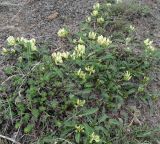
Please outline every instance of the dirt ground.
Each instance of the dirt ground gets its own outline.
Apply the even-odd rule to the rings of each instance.
[[[0,0],[0,48],[3,45],[7,37],[11,35],[14,36],[25,37],[30,38],[34,37],[39,41],[50,41],[52,48],[55,49],[59,47],[60,43],[57,37],[57,32],[61,27],[66,26],[73,32],[78,31],[79,25],[85,18],[90,12],[94,3],[99,0]],[[137,34],[140,39],[149,38],[153,39],[156,47],[160,48],[160,0],[142,0],[143,3],[148,4],[152,8],[152,12],[150,18],[143,18],[140,20],[134,22],[137,30]],[[160,99],[158,103],[157,101],[149,111],[148,106],[138,107],[142,110],[143,116],[143,120],[146,121],[154,126],[160,125]],[[158,94],[160,93],[160,71],[158,71],[153,74],[154,79],[152,84],[150,87],[151,90]],[[101,2],[105,0],[100,0]]]
[[[35,38],[39,41],[50,41],[53,47],[53,48],[57,48],[59,46],[59,42],[57,39],[57,32],[61,27],[66,26],[72,31],[70,32],[74,32],[78,30],[78,26],[82,20],[86,19],[85,18],[89,13],[93,5],[97,0],[0,0],[0,45],[2,45],[5,40],[9,35],[18,36],[29,37],[27,38],[33,37]]]

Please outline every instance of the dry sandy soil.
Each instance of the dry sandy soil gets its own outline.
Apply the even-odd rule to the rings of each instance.
[[[57,47],[58,43],[57,37],[56,34],[59,28],[63,26],[66,26],[71,29],[72,33],[78,30],[78,26],[81,21],[89,14],[89,12],[93,5],[97,0],[0,0],[0,44],[2,45],[6,38],[10,35],[17,36],[21,36],[31,38],[29,37],[34,37],[38,40],[49,41],[51,42],[53,47]]]

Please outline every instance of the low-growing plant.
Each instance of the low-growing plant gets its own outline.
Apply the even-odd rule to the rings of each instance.
[[[58,36],[65,39],[73,46],[72,50],[51,52],[38,47],[34,39],[29,40],[24,38],[19,38],[9,37],[7,40],[8,46],[1,51],[5,58],[5,62],[7,65],[3,70],[7,77],[2,83],[0,88],[2,104],[0,108],[4,112],[0,116],[2,120],[1,125],[7,120],[11,121],[11,125],[14,126],[14,130],[19,129],[25,134],[34,133],[38,136],[50,135],[39,140],[39,143],[81,143],[85,144],[92,143],[98,143],[115,144],[119,136],[123,137],[123,133],[126,133],[127,128],[122,118],[112,116],[112,112],[120,110],[128,98],[147,99],[150,95],[147,87],[150,81],[149,72],[152,67],[152,63],[155,59],[154,55],[156,51],[152,42],[148,39],[143,42],[135,43],[135,28],[129,24],[125,26],[125,31],[120,31],[120,35],[107,35],[106,24],[113,22],[112,15],[116,9],[114,8],[120,4],[106,4],[104,7],[98,3],[94,5],[92,14],[83,25],[79,34],[70,35],[68,30],[62,28],[58,32]],[[136,51],[139,46],[139,52]]]

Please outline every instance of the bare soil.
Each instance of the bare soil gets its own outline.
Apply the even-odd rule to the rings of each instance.
[[[1,46],[6,39],[6,38],[11,35],[16,36],[21,36],[30,38],[33,37],[37,39],[39,41],[50,41],[54,49],[60,46],[59,43],[61,43],[57,40],[57,36],[56,34],[59,29],[64,26],[66,26],[73,32],[77,31],[78,29],[79,24],[84,20],[87,15],[89,15],[91,9],[93,5],[98,0],[0,0],[0,44]]]

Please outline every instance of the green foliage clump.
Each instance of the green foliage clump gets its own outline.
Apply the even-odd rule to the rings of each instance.
[[[6,111],[3,115],[10,115],[4,119],[11,120],[16,130],[20,129],[26,134],[34,132],[38,135],[47,134],[52,136],[52,142],[81,143],[85,144],[92,143],[105,143],[110,144],[115,141],[119,134],[118,129],[121,129],[121,133],[125,133],[126,128],[123,119],[114,117],[109,112],[117,111],[121,109],[127,98],[131,97],[145,99],[149,93],[147,89],[150,79],[148,73],[152,66],[155,51],[156,51],[152,43],[149,39],[143,42],[138,43],[135,38],[135,28],[129,24],[125,25],[124,32],[120,27],[119,31],[120,35],[108,35],[106,27],[109,23],[113,23],[117,24],[112,17],[118,14],[117,10],[120,4],[106,4],[104,8],[98,3],[94,5],[94,9],[91,15],[83,25],[80,32],[72,37],[66,29],[62,29],[58,32],[59,38],[66,38],[73,48],[73,50],[67,51],[58,51],[52,53],[46,49],[37,47],[34,39],[28,40],[24,38],[18,38],[10,37],[7,39],[8,43],[8,48],[3,48],[2,53],[5,57],[5,62],[9,64],[4,70],[8,80],[3,82],[0,89],[2,94],[1,100],[7,100],[7,104],[3,104],[0,109],[5,107]],[[41,143],[50,142],[46,136]],[[137,52],[137,46],[141,49]]]

